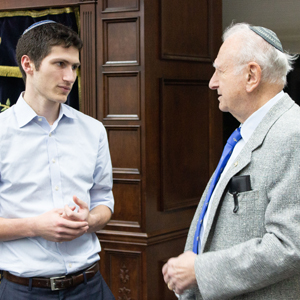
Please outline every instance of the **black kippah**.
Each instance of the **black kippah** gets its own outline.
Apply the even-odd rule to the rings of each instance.
[[[260,36],[267,42],[280,51],[283,52],[283,48],[281,43],[276,34],[271,30],[263,27],[257,26],[250,26],[250,29],[254,32]]]

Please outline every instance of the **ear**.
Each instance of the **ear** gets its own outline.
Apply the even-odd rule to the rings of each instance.
[[[23,69],[26,74],[31,75],[32,75],[34,70],[35,70],[35,66],[34,64],[29,57],[30,56],[24,55],[23,55],[21,59],[21,64]]]
[[[258,87],[261,81],[261,74],[262,72],[260,66],[255,62],[249,62],[247,66],[247,79],[246,88],[247,92],[251,93],[252,92]]]

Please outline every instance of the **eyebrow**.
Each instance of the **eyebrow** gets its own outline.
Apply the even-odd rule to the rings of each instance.
[[[82,64],[79,62],[73,63],[67,60],[59,58],[55,58],[51,61],[56,62],[65,62],[63,63],[72,64],[70,65],[78,67]]]
[[[217,70],[221,72],[225,72],[225,71],[228,67],[227,63],[226,65],[220,65],[222,66],[215,64],[217,63],[213,62],[213,67]]]

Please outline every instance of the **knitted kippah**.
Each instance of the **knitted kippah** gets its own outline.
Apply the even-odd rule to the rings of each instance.
[[[44,21],[40,21],[33,24],[29,27],[23,32],[23,35],[32,29],[39,26],[50,23],[56,23],[55,21],[49,20],[42,20]]]
[[[276,34],[271,30],[263,27],[257,26],[250,26],[250,29],[254,32],[260,36],[267,42],[273,46],[280,51],[283,52],[283,48],[281,43]]]

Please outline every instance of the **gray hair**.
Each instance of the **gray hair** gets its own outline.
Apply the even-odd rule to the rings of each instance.
[[[250,25],[246,23],[236,23],[238,24],[233,24],[226,28],[223,34],[223,41],[234,35],[239,35],[240,40],[242,45],[239,50],[239,57],[235,61],[237,69],[236,70],[237,73],[241,72],[244,65],[252,61],[257,63],[261,68],[262,72],[262,76],[261,78],[263,82],[267,82],[286,85],[286,76],[293,68],[293,62],[299,55],[292,55],[279,51],[250,29]]]

